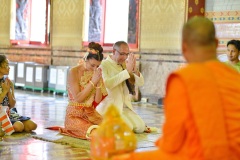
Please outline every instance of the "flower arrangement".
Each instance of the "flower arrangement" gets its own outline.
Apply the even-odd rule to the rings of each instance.
[[[90,54],[97,54],[99,57],[99,51],[95,49],[91,48],[88,48],[86,54],[85,54],[83,59],[86,61],[87,56]]]
[[[88,52],[92,54],[98,54],[99,52],[99,51],[92,48],[88,48],[87,51]]]

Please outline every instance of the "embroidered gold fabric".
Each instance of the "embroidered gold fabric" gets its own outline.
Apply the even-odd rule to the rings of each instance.
[[[85,103],[80,103],[72,101],[69,101],[68,105],[71,106],[75,106],[86,107],[90,107],[93,105]]]
[[[88,84],[92,77],[93,73],[93,71],[84,71],[83,75],[82,75],[79,83],[81,90],[83,90],[87,84]],[[83,103],[79,103],[78,105],[83,105],[87,107],[91,106],[92,105],[89,105],[93,103],[96,90],[96,88],[93,88],[89,95],[84,101]],[[107,95],[107,93],[106,89],[102,80],[100,82],[102,95],[105,96]]]

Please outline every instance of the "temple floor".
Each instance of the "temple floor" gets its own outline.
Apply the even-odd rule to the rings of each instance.
[[[34,132],[30,133],[15,133],[10,136],[4,136],[2,141],[0,141],[0,160],[52,160],[56,159],[61,160],[74,160],[78,159],[85,160],[90,159],[89,152],[90,154],[90,150],[71,146],[66,144],[66,145],[55,143],[32,138],[32,136],[37,135],[51,135],[57,134],[57,131],[49,130],[44,128],[51,126],[63,126],[65,117],[65,112],[68,101],[68,97],[61,95],[54,95],[51,93],[46,92],[42,93],[37,91],[26,90],[20,89],[15,89],[15,95],[17,102],[16,107],[20,115],[29,116],[34,121],[38,124],[38,128]],[[134,108],[137,113],[141,116],[148,126],[153,127],[161,128],[164,119],[163,115],[162,108],[152,104],[144,103],[133,103]],[[142,148],[137,149],[137,151],[150,150],[156,148],[151,145],[148,145],[149,141],[146,141],[142,146]],[[152,145],[158,137],[154,134],[149,133],[147,137],[151,142]]]

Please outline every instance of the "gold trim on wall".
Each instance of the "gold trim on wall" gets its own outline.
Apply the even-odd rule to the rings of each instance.
[[[185,20],[186,10],[186,4],[185,0],[171,1],[157,0],[159,1],[153,0],[149,0],[147,1],[142,1],[141,6],[141,19],[140,27],[141,25],[140,34],[141,32],[140,43],[141,51],[152,50],[160,50],[166,52],[180,52],[181,44],[181,32],[182,26]]]
[[[199,4],[199,0],[195,0],[195,4],[198,5]]]
[[[185,10],[185,21],[184,21],[185,23],[188,19],[188,10],[189,4],[189,0],[185,0],[185,7],[186,5]]]
[[[0,7],[0,46],[9,46],[10,48],[10,27],[11,11],[11,0],[1,0]]]
[[[83,34],[82,32],[83,24],[84,10],[83,12],[84,6],[84,1],[82,0],[70,0],[72,1],[66,0],[54,0],[52,4],[53,5],[52,10],[53,15],[52,20],[52,38],[51,43],[53,48],[65,47],[69,48],[78,49],[82,48],[82,38]]]

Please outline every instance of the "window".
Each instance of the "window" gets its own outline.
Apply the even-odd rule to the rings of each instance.
[[[16,5],[14,4],[12,6],[13,13],[16,13],[11,17],[17,17],[11,19],[11,43],[14,44],[43,44],[45,45],[49,43],[48,36],[49,38],[49,34],[50,6],[50,0],[17,0],[13,0],[14,3],[16,1]]]
[[[137,48],[138,40],[138,22],[139,0],[85,0],[85,13],[84,40],[86,44],[92,41],[98,42],[104,46],[108,46],[111,45],[117,41],[122,40],[127,41],[132,48]]]

